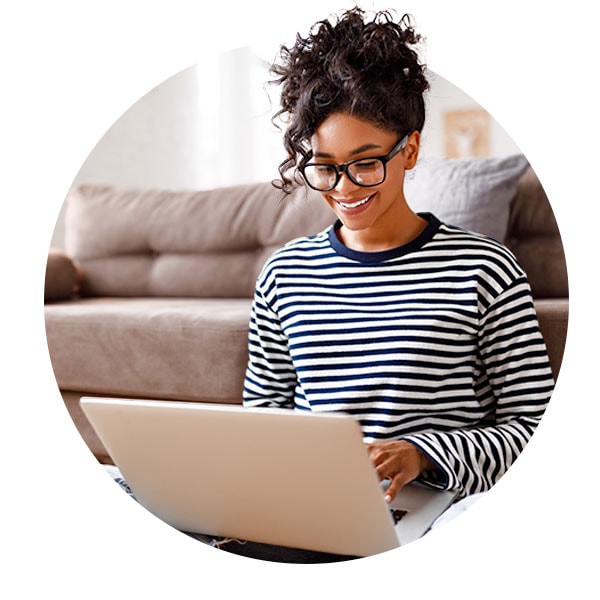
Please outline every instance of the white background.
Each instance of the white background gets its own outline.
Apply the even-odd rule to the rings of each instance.
[[[598,96],[594,90],[598,44],[589,2],[482,2],[452,1],[362,2],[364,8],[396,8],[412,13],[427,39],[427,65],[475,98],[504,126],[532,163],[550,197],[563,236],[570,275],[571,316],[564,367],[548,412],[522,457],[491,493],[458,519],[420,541],[385,555],[338,565],[278,565],[217,553],[170,529],[125,497],[102,473],[69,420],[55,384],[46,350],[42,307],[45,258],[56,216],[70,183],[93,146],[122,113],[156,84],[218,50],[250,44],[257,35],[265,43],[290,42],[297,29],[305,33],[310,23],[352,3],[321,0],[280,4],[262,1],[209,3],[173,1],[37,2],[25,0],[0,9],[0,51],[2,91],[0,109],[0,171],[2,175],[2,305],[1,318],[3,394],[0,438],[3,467],[0,539],[4,552],[0,582],[2,597],[120,598],[171,597],[317,598],[403,596],[454,598],[597,597],[597,468],[598,390],[595,384],[598,319],[595,298],[596,257]]]

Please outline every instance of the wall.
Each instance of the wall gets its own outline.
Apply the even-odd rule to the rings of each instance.
[[[278,104],[276,88],[267,86],[269,60],[261,56],[262,52],[252,47],[242,47],[221,54],[217,60],[191,66],[158,85],[122,114],[99,141],[74,177],[73,185],[84,183],[104,183],[116,185],[178,189],[202,189],[271,179],[277,176],[277,166],[283,158],[280,133],[271,122],[271,116]],[[431,73],[431,88],[428,94],[428,115],[423,137],[422,156],[443,156],[447,154],[444,120],[446,112],[459,109],[482,110],[475,101],[438,74]],[[485,154],[501,156],[519,152],[513,141],[496,121],[486,113],[489,123],[489,147]],[[59,215],[52,240],[52,246],[63,247],[64,231],[64,206]]]
[[[429,77],[431,88],[428,93],[427,120],[423,135],[423,154],[427,156],[443,157],[448,155],[446,151],[447,133],[444,128],[444,119],[448,111],[480,111],[486,115],[489,125],[489,150],[483,155],[496,156],[506,156],[521,152],[507,132],[502,127],[489,113],[472,98],[439,74],[431,72]]]

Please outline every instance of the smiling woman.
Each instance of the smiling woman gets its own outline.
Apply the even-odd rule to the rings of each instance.
[[[324,199],[344,225],[338,230],[338,235],[345,245],[355,250],[376,251],[398,246],[411,240],[424,229],[426,222],[409,208],[404,195],[404,173],[415,166],[418,155],[419,132],[412,132],[398,142],[394,132],[384,130],[367,120],[361,119],[344,112],[336,112],[327,117],[311,138],[311,144],[315,158],[320,160],[339,161],[351,160],[339,166],[334,163],[316,163],[335,174],[326,189],[321,189]],[[365,184],[358,176],[352,177],[352,172],[360,173],[362,168],[368,172],[369,181]],[[312,172],[309,167],[316,164],[308,162],[310,178]],[[300,169],[306,176],[306,166]],[[391,147],[385,156],[380,155]],[[374,161],[378,164],[373,168]]]
[[[273,70],[282,89],[282,114],[290,122],[283,139],[289,156],[280,166],[280,187],[286,194],[302,183],[317,189],[338,220],[322,233],[290,242],[269,259],[257,281],[250,327],[250,349],[244,396],[246,407],[286,407],[309,411],[343,411],[358,419],[378,477],[391,480],[387,493],[390,502],[404,485],[416,479],[429,486],[456,491],[461,498],[488,490],[511,466],[531,436],[553,391],[553,379],[526,275],[510,251],[494,239],[445,223],[431,212],[413,212],[405,195],[405,176],[417,163],[425,117],[423,94],[429,85],[415,49],[420,39],[406,15],[397,22],[388,11],[369,19],[361,9],[352,9],[336,20],[319,22],[291,48],[284,48]]]
[[[246,295],[254,290],[249,337],[244,334],[240,350],[244,406],[347,413],[357,420],[376,474],[390,483],[385,492],[390,503],[407,483],[415,481],[465,500],[490,489],[514,463],[540,421],[553,389],[552,373],[525,272],[513,254],[497,240],[456,226],[431,209],[431,197],[424,197],[426,209],[414,210],[415,194],[407,193],[406,178],[418,162],[425,116],[423,95],[427,87],[426,71],[413,50],[419,39],[408,16],[396,21],[387,11],[370,18],[356,8],[334,19],[317,23],[306,38],[298,37],[295,46],[283,49],[274,70],[282,89],[282,116],[289,116],[284,142],[289,156],[280,166],[280,180],[275,183],[285,194],[304,184],[320,191],[325,220],[313,236],[305,229],[268,259],[258,277],[232,249],[245,251],[243,228],[253,221],[246,217],[261,205],[273,216],[267,182],[252,203],[252,210],[218,201],[209,211],[204,197],[201,222],[179,216],[185,227],[167,226],[176,213],[164,202],[164,214],[152,211],[157,227],[149,226],[151,240],[167,231],[167,246],[148,244],[145,230],[140,230],[144,260],[134,264],[162,276],[131,278],[131,226],[148,220],[133,217],[132,203],[148,211],[150,195],[125,193],[127,205],[107,227],[111,240],[125,213],[134,222],[126,227],[127,261],[121,274],[126,283],[157,283],[161,294],[179,295],[162,265],[177,265],[177,279],[191,296],[206,295],[199,265],[213,265],[206,256],[219,256],[218,277],[208,269],[210,285],[249,283]],[[152,350],[147,355],[168,355],[168,377],[151,372],[162,383],[172,376],[172,364],[190,360],[184,374],[203,374],[198,360],[204,349],[217,346],[203,342],[197,352],[181,351],[181,339],[175,338],[178,351]],[[198,262],[181,262],[184,231],[189,233],[192,248],[218,240]],[[207,354],[211,372],[217,364],[226,376],[215,376],[214,381],[233,381],[233,368]],[[113,202],[113,190],[82,189],[81,204],[90,205],[85,194],[109,196],[101,216]],[[345,557],[291,556],[278,547],[279,560],[337,560]],[[508,164],[511,179],[518,180],[528,164],[521,158]],[[97,241],[98,219],[92,219],[93,237],[85,227],[82,242]],[[124,293],[113,269],[103,283]],[[245,542],[239,548],[249,556],[260,556],[260,549]],[[204,216],[209,215],[228,230],[220,233]],[[197,319],[189,330],[194,341],[202,327]],[[227,358],[233,357],[231,339],[221,345]],[[306,202],[302,207],[311,219],[318,212]],[[463,185],[456,196],[472,192],[473,185]],[[262,252],[250,251],[252,261],[266,258]],[[56,336],[55,347],[70,347]],[[452,177],[461,179],[466,171],[458,169]],[[271,233],[282,225],[261,227]],[[301,226],[302,214],[290,219]],[[232,248],[220,244],[232,237]],[[163,253],[177,255],[162,262]],[[427,180],[441,180],[425,171]],[[219,547],[233,551],[226,540]]]

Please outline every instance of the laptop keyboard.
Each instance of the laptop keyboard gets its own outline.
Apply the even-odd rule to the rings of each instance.
[[[398,524],[398,523],[408,512],[408,511],[400,509],[390,509],[390,512],[394,521],[394,525]]]

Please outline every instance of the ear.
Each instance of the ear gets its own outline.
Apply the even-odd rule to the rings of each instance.
[[[412,169],[416,164],[418,157],[420,145],[420,131],[413,131],[409,136],[407,143],[403,152],[405,164],[405,169],[408,170]]]

